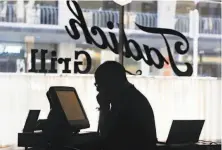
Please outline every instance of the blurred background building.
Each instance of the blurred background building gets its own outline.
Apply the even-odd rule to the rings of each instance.
[[[11,1],[1,0],[0,3],[0,72],[26,72],[31,67],[30,63],[31,55],[30,51],[32,48],[39,49],[46,49],[50,51],[56,50],[59,57],[71,57],[74,61],[74,50],[86,50],[90,53],[93,60],[93,65],[90,73],[93,74],[97,66],[105,60],[118,60],[118,56],[108,50],[102,50],[90,45],[86,44],[83,34],[79,40],[72,40],[66,32],[64,26],[69,25],[68,20],[73,17],[69,11],[64,0],[46,1],[24,0]],[[158,49],[164,54],[166,53],[166,47],[159,42],[163,42],[162,36],[158,36],[151,34],[142,34],[135,25],[135,22],[143,26],[153,27],[170,28],[183,33],[188,39],[190,45],[190,49],[187,55],[181,56],[173,51],[177,65],[182,68],[185,61],[193,63],[193,39],[189,37],[192,27],[189,14],[192,10],[197,9],[199,13],[198,63],[198,76],[202,76],[221,77],[221,0],[195,1],[180,1],[174,0],[172,1],[135,1],[125,7],[125,31],[128,38],[135,39],[140,45],[145,44]],[[78,1],[83,10],[86,21],[89,27],[96,25],[106,30],[106,22],[111,21],[115,23],[119,21],[118,5],[111,1]],[[143,70],[143,75],[148,76],[174,75],[172,71],[167,73],[167,68],[159,70],[152,66],[150,67],[142,62],[137,62],[132,59],[125,59],[124,64],[127,70],[134,72],[139,69]],[[173,50],[173,43],[177,42],[179,37],[170,37],[170,42]],[[50,53],[45,57],[48,58],[46,68],[50,70]],[[58,73],[65,67],[62,65],[57,65]],[[40,66],[40,54],[37,57],[38,69]],[[112,31],[118,33],[118,29]],[[71,65],[73,71],[73,61]]]

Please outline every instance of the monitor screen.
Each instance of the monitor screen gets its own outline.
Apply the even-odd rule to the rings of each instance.
[[[69,121],[78,120],[82,120],[86,119],[84,113],[80,104],[77,97],[76,93],[73,91],[56,91],[56,93],[60,102],[61,105],[64,111],[66,116]]]
[[[47,96],[51,104],[51,109],[55,111],[52,111],[51,116],[52,120],[56,118],[58,119],[55,119],[61,123],[61,121],[65,121],[63,119],[67,120],[73,129],[78,130],[88,128],[90,127],[89,121],[86,114],[83,106],[82,105],[81,100],[80,100],[77,92],[74,87],[58,86],[54,86],[50,87],[47,93]],[[59,116],[60,114],[60,117],[52,117],[55,116]]]

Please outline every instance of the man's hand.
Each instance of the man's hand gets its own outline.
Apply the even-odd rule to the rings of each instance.
[[[110,107],[110,100],[108,100],[107,95],[106,97],[105,93],[100,92],[97,96],[97,101],[100,106],[100,110],[103,111],[109,111]]]

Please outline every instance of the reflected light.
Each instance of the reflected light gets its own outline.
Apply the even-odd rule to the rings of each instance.
[[[22,48],[22,46],[6,46],[6,49],[5,47],[4,52],[9,53],[20,53],[20,51]]]

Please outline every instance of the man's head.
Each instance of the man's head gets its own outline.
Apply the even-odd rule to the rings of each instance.
[[[126,75],[125,68],[119,63],[115,61],[106,61],[106,62],[100,65],[97,69],[95,73],[95,77],[97,89],[99,91],[103,90],[108,91],[112,90],[113,91],[117,90],[117,89],[122,87],[125,83],[128,83]]]

